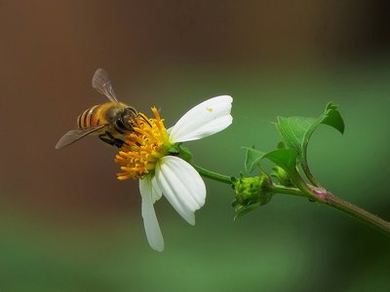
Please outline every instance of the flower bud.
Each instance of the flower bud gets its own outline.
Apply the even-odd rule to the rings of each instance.
[[[272,172],[271,176],[276,178],[282,186],[293,186],[293,184],[287,172],[282,168],[278,166],[276,166],[272,168],[273,172]]]
[[[267,204],[271,199],[272,195],[270,188],[272,184],[272,180],[266,175],[262,173],[258,176],[254,177],[245,177],[237,178],[232,181],[235,194],[235,200],[232,204],[236,212],[236,219],[242,215],[243,215],[258,207],[259,206]]]

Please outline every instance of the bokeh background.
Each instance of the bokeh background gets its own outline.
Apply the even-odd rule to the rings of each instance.
[[[209,97],[226,93],[234,97],[232,126],[220,134],[189,144],[198,164],[236,176],[243,168],[243,144],[271,151],[279,139],[272,123],[278,115],[298,115],[317,116],[329,100],[339,104],[347,125],[344,136],[324,126],[314,134],[309,152],[313,172],[334,193],[390,220],[389,177],[390,107],[390,26],[386,1],[172,1],[20,1],[0,0],[1,115],[0,176],[0,291],[368,291],[390,291],[390,240],[338,211],[297,198],[281,195],[275,196],[271,203],[242,218],[239,222],[233,222],[232,193],[228,186],[207,180],[208,195],[206,206],[198,212],[196,227],[188,226],[163,199],[156,206],[167,248],[162,254],[152,251],[146,242],[140,212],[140,201],[136,181],[118,182],[115,178],[114,149],[90,137],[62,151],[54,151],[54,145],[60,136],[75,125],[76,117],[82,110],[105,100],[90,87],[90,80],[96,68],[103,67],[110,73],[116,91],[123,101],[147,113],[151,105],[158,105],[169,126],[192,106]]]

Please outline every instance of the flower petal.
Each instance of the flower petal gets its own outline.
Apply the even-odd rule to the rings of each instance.
[[[156,192],[153,188],[152,180],[147,176],[146,178],[139,180],[139,189],[141,194],[142,202],[142,214],[146,235],[148,242],[152,249],[159,251],[163,251],[164,247],[164,241],[159,225],[154,208],[153,204],[156,197],[152,198],[155,196]]]
[[[206,188],[204,183],[198,172],[188,163],[180,158],[172,156],[165,156],[160,161],[156,169],[156,180],[164,195],[177,212],[191,225],[195,225],[195,219],[194,212],[202,207],[205,202],[206,192]]]
[[[203,138],[221,131],[228,127],[232,122],[232,117],[230,114],[231,110],[232,96],[224,95],[208,99],[194,107],[184,114],[175,125],[168,130],[171,142],[175,143],[196,140]]]
[[[162,192],[156,180],[155,176],[153,176],[152,180],[151,178],[152,190],[152,201],[153,203],[160,199],[162,195]]]

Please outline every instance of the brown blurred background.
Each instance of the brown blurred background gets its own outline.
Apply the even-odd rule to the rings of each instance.
[[[229,92],[235,96],[235,123],[250,126],[245,129],[237,125],[223,138],[227,145],[259,122],[266,126],[278,114],[317,114],[329,97],[326,87],[347,83],[361,92],[374,88],[384,93],[388,82],[379,83],[370,73],[375,72],[385,80],[390,46],[389,6],[386,1],[82,1],[12,1],[0,0],[0,13],[1,107],[0,125],[1,133],[0,198],[5,236],[25,241],[23,234],[28,230],[33,233],[34,240],[48,248],[71,251],[74,238],[81,237],[86,241],[74,243],[80,254],[94,248],[97,254],[90,254],[88,260],[95,259],[104,249],[115,250],[116,246],[110,244],[110,237],[130,248],[131,242],[122,231],[113,234],[119,224],[141,243],[133,249],[141,248],[150,257],[143,234],[139,211],[139,199],[136,182],[117,182],[115,178],[117,167],[113,162],[114,150],[90,137],[62,151],[54,151],[54,145],[59,137],[74,126],[77,115],[86,108],[105,100],[91,89],[90,81],[95,68],[104,67],[110,74],[117,93],[122,100],[145,112],[154,104],[161,108],[171,125],[185,110],[207,97]],[[74,285],[61,290],[61,281],[45,286],[45,279],[36,286],[43,290],[55,287],[61,291],[98,291],[93,285],[106,277],[102,274],[85,286]],[[160,212],[164,233],[178,220],[167,204],[163,203]],[[362,100],[348,94],[348,88],[344,88],[341,102],[351,117],[358,114],[352,110]],[[216,168],[224,158],[217,154],[215,158],[206,156],[207,150],[198,145],[199,159]],[[241,154],[233,143],[231,152],[234,156],[226,164],[227,169],[236,173]],[[381,109],[389,109],[388,91],[381,96],[369,95],[370,100]],[[19,279],[18,268],[23,265],[23,258],[10,271],[7,266],[15,262],[11,255],[3,268],[3,275],[16,275],[14,279]],[[297,83],[309,89],[294,101],[295,92],[289,96],[289,86]],[[4,290],[0,280],[0,291],[24,291],[24,287],[3,278],[6,283]],[[121,291],[111,284],[117,281],[110,279],[101,291]],[[255,102],[265,110],[246,114],[244,108],[250,109]],[[388,118],[384,117],[382,138],[388,139]],[[187,228],[180,232],[195,237],[194,229]],[[105,243],[104,247],[93,245],[95,236]],[[78,284],[85,276],[84,272],[75,272]],[[276,134],[269,134],[273,141],[263,143],[267,146],[275,142]],[[207,146],[219,144],[216,136]],[[44,238],[60,238],[52,243]],[[135,287],[130,285],[122,291],[130,291]],[[286,291],[296,289],[285,284]],[[326,218],[336,215],[327,211]],[[135,226],[132,232],[126,222]],[[214,292],[223,286],[215,285]],[[351,77],[355,72],[359,72],[358,77]],[[243,140],[252,144],[250,137]],[[383,173],[390,174],[387,166]],[[25,249],[23,245],[15,253]]]
[[[64,204],[92,204],[105,210],[128,204],[128,196],[106,196],[106,193],[121,194],[127,188],[108,179],[115,169],[110,154],[104,145],[96,145],[92,139],[58,153],[52,149],[56,141],[66,130],[74,127],[76,116],[84,109],[104,100],[90,88],[90,80],[95,68],[102,67],[109,71],[119,94],[124,101],[146,110],[149,104],[163,101],[169,96],[158,96],[155,92],[156,84],[174,70],[183,71],[190,66],[210,69],[210,76],[215,71],[226,70],[228,77],[237,76],[247,71],[293,71],[293,67],[313,66],[334,63],[341,59],[344,63],[363,59],[373,52],[384,53],[389,47],[389,30],[386,7],[375,1],[250,1],[241,3],[234,1],[108,1],[0,1],[0,10],[2,42],[0,49],[2,69],[1,131],[3,138],[1,175],[3,192],[13,197],[12,190],[20,189],[20,202],[40,208],[44,204],[61,209]],[[91,197],[84,196],[86,185]],[[176,96],[179,100],[187,96]]]

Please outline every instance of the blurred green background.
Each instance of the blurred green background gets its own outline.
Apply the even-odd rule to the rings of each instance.
[[[207,203],[198,213],[196,227],[188,226],[163,198],[156,207],[166,244],[164,253],[153,252],[146,242],[140,212],[140,199],[136,182],[118,182],[114,177],[118,169],[113,160],[115,151],[92,136],[62,151],[54,151],[54,144],[63,133],[74,126],[77,115],[86,108],[104,101],[89,85],[95,68],[103,67],[110,73],[116,92],[124,101],[147,113],[152,104],[160,108],[169,127],[190,107],[209,97],[226,93],[234,97],[232,126],[220,134],[189,144],[198,165],[237,176],[243,167],[242,145],[253,145],[270,151],[278,141],[278,135],[271,122],[279,115],[318,115],[329,100],[339,104],[347,125],[344,136],[325,126],[314,134],[309,151],[310,163],[315,174],[330,191],[390,220],[389,177],[390,107],[390,60],[389,5],[384,1],[50,1],[0,1],[1,112],[0,217],[0,291],[368,291],[390,291],[390,239],[338,211],[297,198],[281,195],[275,196],[271,203],[242,218],[239,222],[233,222],[232,193],[230,187],[206,180],[208,192]]]

